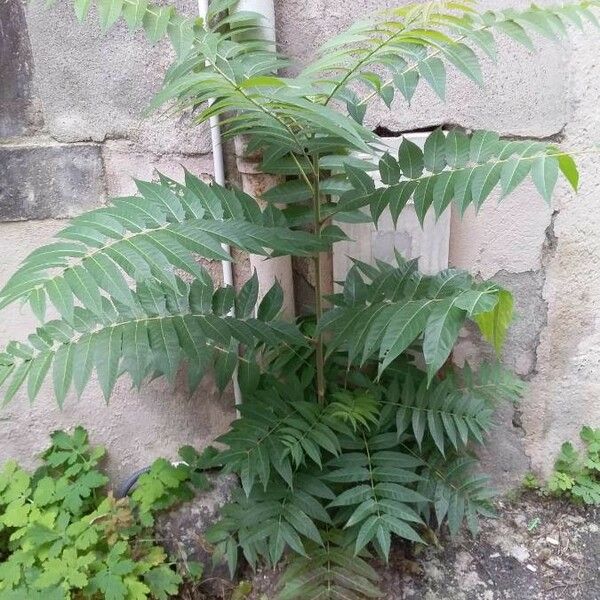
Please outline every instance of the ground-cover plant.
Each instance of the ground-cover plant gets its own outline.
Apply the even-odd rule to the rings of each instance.
[[[600,429],[595,429],[585,425],[581,430],[580,435],[585,447],[582,453],[577,450],[570,441],[562,444],[561,449],[554,466],[554,470],[549,479],[547,485],[548,490],[553,494],[562,495],[587,504],[600,504]]]
[[[0,596],[6,600],[62,600],[66,598],[123,600],[153,598],[161,600],[177,594],[182,577],[173,567],[163,549],[151,540],[154,515],[178,502],[193,498],[195,487],[205,488],[208,484],[204,476],[186,464],[175,466],[163,459],[157,460],[141,478],[131,498],[118,499],[104,489],[108,481],[99,465],[106,452],[102,447],[90,447],[86,430],[78,426],[72,434],[60,430],[51,435],[51,446],[42,454],[43,464],[31,475],[12,461],[6,463],[0,472]],[[202,565],[187,563],[183,575],[190,579],[201,577]],[[188,448],[182,452],[189,455]]]
[[[480,207],[495,189],[505,197],[529,176],[547,202],[561,173],[576,190],[579,176],[573,158],[550,142],[504,139],[490,131],[434,130],[421,148],[404,138],[396,157],[382,151],[381,140],[361,123],[372,101],[391,103],[397,92],[410,102],[419,83],[429,85],[443,100],[448,67],[482,85],[481,53],[495,59],[495,36],[507,36],[530,49],[537,35],[560,41],[571,26],[597,25],[592,2],[479,13],[471,2],[437,2],[390,9],[356,25],[323,45],[316,60],[293,78],[277,77],[276,70],[289,63],[258,37],[257,15],[232,11],[236,0],[213,1],[206,21],[181,16],[171,7],[149,5],[145,0],[101,0],[94,5],[105,28],[123,17],[132,29],[142,28],[153,42],[168,34],[178,54],[155,103],[169,102],[175,111],[191,109],[198,123],[222,115],[227,136],[246,135],[250,150],[261,154],[263,171],[286,178],[264,196],[267,208],[239,190],[206,184],[188,172],[182,185],[161,175],[159,183],[137,182],[139,193],[77,217],[50,244],[32,253],[0,292],[0,308],[20,300],[27,302],[41,323],[25,342],[11,342],[0,356],[0,375],[9,402],[23,385],[33,401],[49,373],[60,405],[72,386],[80,394],[95,370],[107,400],[118,377],[127,372],[136,386],[160,374],[172,379],[185,362],[192,390],[210,366],[223,389],[237,366],[243,398],[241,417],[221,439],[228,447],[213,460],[240,477],[242,489],[209,536],[234,571],[240,547],[248,563],[278,563],[286,553],[297,556],[282,585],[282,597],[325,598],[376,596],[375,574],[362,558],[373,551],[387,559],[393,536],[417,542],[427,527],[447,525],[455,533],[464,520],[476,531],[478,515],[490,512],[489,493],[484,476],[474,475],[472,450],[491,428],[494,403],[502,398],[516,399],[521,383],[497,365],[483,365],[477,372],[453,367],[451,353],[462,325],[472,321],[499,352],[514,310],[511,294],[492,282],[482,282],[455,268],[427,277],[399,255],[394,264],[355,262],[339,292],[327,295],[321,288],[322,254],[345,235],[331,220],[377,220],[387,208],[395,221],[410,200],[422,222],[427,212]],[[279,320],[282,290],[276,284],[257,305],[259,280],[253,275],[237,294],[231,287],[216,287],[197,259],[229,259],[220,244],[268,257],[288,254],[312,259],[316,281],[314,314],[292,323]],[[92,2],[75,0],[76,14],[84,19]],[[49,305],[60,317],[45,318]]]

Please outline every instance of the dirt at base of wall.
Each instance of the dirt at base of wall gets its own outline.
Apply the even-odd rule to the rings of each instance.
[[[452,540],[441,539],[442,548],[426,547],[409,549],[399,545],[394,549],[388,565],[377,563],[384,600],[600,600],[600,509],[575,506],[571,503],[528,493],[512,501],[502,500],[497,503],[498,518],[483,520],[478,538],[463,534]],[[267,570],[257,572],[252,581],[253,589],[247,600],[269,600],[274,599],[278,574]]]

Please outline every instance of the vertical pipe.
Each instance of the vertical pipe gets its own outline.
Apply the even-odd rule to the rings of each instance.
[[[283,256],[267,259],[263,256],[250,254],[249,259],[252,272],[256,271],[259,282],[259,301],[277,280],[283,291],[283,298],[282,315],[290,319],[294,319],[295,313],[293,278],[291,256]],[[236,162],[241,179],[244,192],[256,199],[260,204],[262,194],[275,185],[281,182],[281,178],[260,172],[260,157],[255,154],[249,154],[246,150],[246,140],[242,135],[235,138]]]
[[[265,260],[263,256],[250,255],[250,263],[252,270],[256,270],[260,287],[259,297],[260,299],[277,280],[283,289],[284,299],[282,314],[288,318],[293,318],[295,313],[292,262],[289,256],[279,257]],[[235,141],[237,167],[241,177],[244,191],[259,201],[262,194],[270,188],[281,181],[277,178],[260,172],[260,157],[255,154],[251,155],[246,151],[246,140],[240,136]],[[258,35],[263,39],[272,43],[273,51],[275,47],[275,12],[273,0],[239,0],[235,10],[255,12],[263,17]]]
[[[275,13],[274,0],[239,0],[236,6],[236,10],[253,12],[259,14],[263,17],[259,33],[262,40],[273,42],[273,48],[276,42],[275,25]]]

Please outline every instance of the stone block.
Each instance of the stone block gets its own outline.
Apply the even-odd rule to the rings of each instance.
[[[440,101],[426,84],[420,83],[410,107],[398,93],[390,111],[382,102],[375,102],[367,115],[366,123],[372,127],[379,125],[397,131],[401,131],[441,124],[459,124],[466,127],[491,129],[506,134],[529,136],[546,136],[557,133],[565,126],[566,96],[568,89],[568,51],[562,46],[537,37],[535,42],[539,52],[534,54],[503,36],[499,36],[498,53],[498,65],[483,59],[484,88],[480,88],[453,68],[448,68],[447,103]],[[279,0],[276,11],[278,44],[284,54],[299,58],[300,64],[306,64],[314,55],[314,50],[355,21],[388,7],[394,7],[408,2],[395,0],[363,0],[357,3],[353,0],[314,0],[309,3],[292,0]],[[483,8],[502,9],[516,6],[508,0],[493,0],[483,3]]]
[[[536,354],[541,332],[546,324],[547,316],[547,305],[542,294],[544,279],[542,271],[519,273],[509,273],[504,270],[494,275],[493,280],[507,289],[513,294],[515,316],[508,332],[502,356],[503,363],[519,375],[523,377],[529,377],[535,371],[537,358]]]
[[[207,594],[209,598],[220,599],[231,598],[231,591],[235,584],[231,579],[226,560],[215,561],[213,546],[205,538],[206,531],[219,521],[221,509],[231,501],[240,486],[236,475],[211,472],[207,474],[211,486],[210,490],[198,491],[193,499],[158,515],[155,526],[155,536],[158,542],[168,552],[169,556],[184,568],[188,562],[199,562],[204,566],[203,581],[198,585],[200,593]]]
[[[544,474],[549,473],[562,443],[567,440],[580,444],[579,431],[583,425],[600,427],[600,317],[600,237],[600,212],[597,208],[600,183],[598,155],[580,159],[583,178],[577,198],[570,194],[562,199],[562,207],[555,219],[556,244],[553,254],[549,257],[543,293],[547,306],[547,324],[542,332],[537,352],[536,374],[528,390],[526,409],[523,414],[523,422],[527,435],[528,449],[535,469]],[[573,128],[584,129],[584,114]],[[596,94],[600,93],[600,86],[596,83],[591,89]],[[600,134],[595,128],[595,136]]]
[[[499,204],[499,192],[489,197],[478,213],[470,206],[462,217],[456,209],[452,211],[449,260],[451,265],[468,270],[486,279],[502,270],[514,273],[539,270],[542,266],[542,246],[545,240],[546,230],[551,223],[552,208],[545,203],[529,179]]]
[[[191,127],[189,118],[178,116],[165,116],[164,111],[147,114],[151,99],[160,88],[163,76],[174,55],[166,39],[152,47],[142,32],[130,33],[123,22],[118,23],[105,34],[100,29],[94,9],[84,24],[77,23],[70,1],[45,8],[39,4],[31,4],[26,12],[35,66],[34,82],[42,103],[45,122],[49,132],[57,140],[65,142],[127,138],[139,141],[146,150],[161,152],[204,153],[210,150],[210,136],[208,127]],[[185,0],[183,8],[189,14],[195,14],[198,6],[189,0]]]
[[[33,219],[64,218],[73,216],[83,211],[96,207],[104,201],[105,196],[100,148],[94,144],[59,144],[44,140],[30,140],[25,143],[6,144],[0,145],[0,221],[15,221]]]
[[[537,350],[541,333],[546,323],[547,306],[542,296],[543,272],[512,273],[501,271],[493,276],[493,280],[512,292],[515,300],[515,319],[508,332],[502,354],[502,363],[520,376],[529,379],[536,372]],[[478,455],[482,462],[481,470],[490,476],[494,487],[501,491],[506,491],[519,485],[524,475],[530,468],[530,460],[526,450],[525,431],[521,425],[521,413],[530,413],[531,407],[530,398],[528,394],[515,406],[501,398],[497,403],[494,418],[495,426],[490,433],[484,446],[478,449]],[[481,339],[481,335],[475,326],[470,326],[463,331],[453,354],[454,361],[460,365],[466,360],[475,367],[483,361],[493,362],[496,358],[493,349]]]
[[[485,445],[477,449],[477,455],[481,462],[479,466],[480,471],[490,477],[492,487],[499,492],[505,492],[519,487],[525,475],[530,469],[530,460],[526,453],[524,445],[524,431],[516,425],[514,407],[505,401],[501,401],[497,406],[494,417],[494,427],[488,436]]]
[[[184,181],[184,168],[196,175],[205,179],[209,178],[213,170],[212,154],[186,155],[172,154],[166,155],[156,154],[143,150],[136,144],[119,140],[117,141],[108,141],[104,144],[102,153],[106,177],[107,193],[112,197],[123,195],[136,194],[136,188],[134,179],[151,180],[156,178],[157,171],[178,181]]]

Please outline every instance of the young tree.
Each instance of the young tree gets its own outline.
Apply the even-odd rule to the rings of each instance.
[[[559,41],[571,26],[598,25],[589,1],[551,7],[479,12],[471,1],[433,2],[387,10],[355,25],[323,45],[316,60],[293,79],[274,74],[288,62],[257,36],[257,14],[231,12],[236,0],[214,0],[205,21],[181,16],[171,7],[149,5],[146,0],[99,0],[95,6],[104,29],[123,17],[132,29],[143,28],[151,42],[168,35],[178,55],[155,102],[193,110],[198,123],[221,115],[227,136],[247,135],[250,150],[261,152],[263,172],[285,176],[285,181],[266,193],[267,208],[237,189],[205,184],[189,172],[183,185],[161,175],[159,183],[137,182],[139,196],[115,199],[107,206],[78,216],[58,234],[56,241],[33,252],[0,292],[0,308],[20,300],[27,302],[41,323],[25,342],[11,342],[0,356],[0,377],[8,403],[25,384],[33,402],[45,378],[51,376],[60,406],[72,386],[81,394],[94,369],[107,400],[119,375],[127,372],[136,386],[159,374],[172,379],[185,361],[192,390],[210,366],[223,389],[237,366],[243,395],[242,416],[220,440],[228,446],[214,461],[240,476],[242,489],[210,536],[235,571],[239,546],[252,566],[261,558],[276,565],[287,550],[298,556],[283,583],[282,598],[375,596],[375,574],[362,558],[368,546],[387,559],[392,535],[419,542],[426,528],[446,522],[454,534],[465,518],[472,531],[491,507],[485,478],[472,473],[472,446],[482,443],[491,424],[494,401],[519,396],[521,383],[497,365],[458,369],[448,361],[462,325],[471,320],[499,352],[514,309],[510,293],[492,282],[480,282],[456,268],[426,277],[398,254],[396,264],[354,262],[341,291],[322,300],[320,254],[345,236],[331,219],[377,220],[387,208],[395,221],[410,200],[421,222],[427,213],[481,206],[496,188],[506,197],[530,175],[544,200],[549,201],[560,173],[576,190],[579,176],[573,158],[550,143],[504,139],[489,131],[436,130],[427,137],[423,150],[405,138],[396,157],[382,151],[381,141],[361,123],[373,100],[390,104],[397,92],[410,101],[418,85],[429,85],[443,100],[448,66],[482,86],[480,54],[495,58],[495,38],[502,34],[531,49],[531,32]],[[216,288],[197,258],[228,260],[221,243],[267,257],[283,255],[310,257],[316,271],[315,314],[292,323],[278,319],[283,291],[276,284],[257,306],[258,280],[254,275],[236,295],[231,287]],[[85,19],[91,0],[73,0],[78,18]],[[57,319],[45,320],[48,304],[60,313]],[[383,185],[373,183],[378,170]]]

